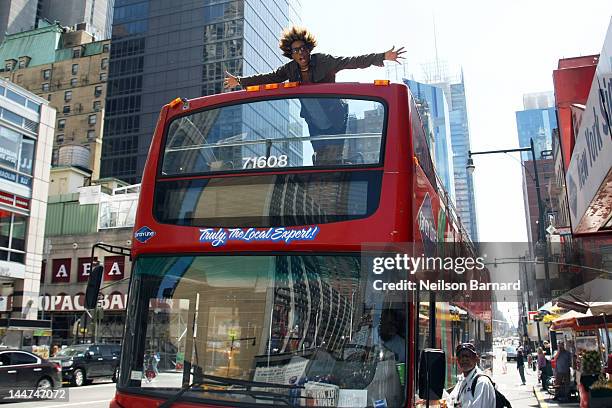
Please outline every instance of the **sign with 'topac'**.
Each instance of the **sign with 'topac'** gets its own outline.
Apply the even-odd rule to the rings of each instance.
[[[309,226],[311,227],[299,228],[271,227],[266,229],[246,228],[204,228],[200,229],[199,242],[209,243],[214,247],[224,246],[228,241],[241,241],[248,242],[257,241],[284,242],[289,245],[292,241],[307,241],[314,240],[319,231],[319,226]]]

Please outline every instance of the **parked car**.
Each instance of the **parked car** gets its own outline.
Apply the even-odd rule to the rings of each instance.
[[[39,357],[27,351],[6,349],[0,350],[0,393],[6,395],[10,390],[21,389],[52,389],[61,387],[62,382],[60,365]]]
[[[110,377],[116,382],[118,373],[121,349],[120,345],[106,344],[85,344],[81,345],[75,345],[64,348],[57,353],[51,360],[61,364],[63,381],[69,382],[75,386],[81,386],[91,381],[95,378]]]
[[[508,361],[517,359],[517,348],[514,346],[506,346],[507,358]]]

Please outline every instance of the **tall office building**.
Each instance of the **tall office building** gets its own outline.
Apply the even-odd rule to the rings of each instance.
[[[162,106],[178,96],[190,98],[222,92],[222,83],[225,70],[242,76],[269,71],[286,62],[277,47],[279,35],[284,27],[299,22],[300,0],[262,2],[258,0],[229,0],[216,2],[185,0],[172,1],[154,0],[147,2],[132,0],[115,0],[113,28],[102,162],[102,176],[113,176],[135,184],[140,180],[159,112]],[[227,139],[244,132],[249,120],[256,121],[255,115],[267,115],[252,111],[237,114],[236,125],[223,129],[224,134],[215,135],[215,140]],[[287,108],[290,113],[295,112],[296,107],[289,104]]]
[[[473,242],[478,242],[478,230],[473,179],[466,169],[468,152],[471,148],[468,121],[467,106],[463,73],[458,76],[449,74],[448,64],[443,61],[435,61],[430,63],[422,64],[422,77],[420,83],[442,90],[448,107],[448,121],[450,128],[450,151],[447,143],[445,146],[440,139],[436,141],[436,163],[440,166],[438,158],[444,156],[442,149],[446,149],[452,159],[452,167],[448,167],[449,174],[453,174],[454,190],[454,202],[462,224]],[[429,105],[439,105],[440,97],[436,95],[436,100],[432,97],[431,101],[427,101]]]
[[[522,147],[530,147],[530,139],[533,139],[536,157],[538,160],[543,152],[551,151],[552,147],[552,133],[553,129],[557,128],[556,111],[554,107],[554,97],[551,91],[546,93],[528,94],[524,95],[523,99],[524,103],[524,110],[516,112],[516,119],[519,145]],[[522,160],[533,160],[530,152],[521,152]]]
[[[466,167],[468,156],[468,152],[471,148],[468,122],[467,107],[463,75],[462,74],[459,82],[450,84],[450,118],[451,140],[453,155],[453,167],[455,182],[456,205],[462,222],[471,238],[474,243],[478,241],[478,231],[474,187],[472,175],[467,172]]]
[[[554,175],[554,162],[552,152],[553,131],[557,128],[557,123],[552,92],[528,94],[523,96],[525,110],[516,112],[516,120],[519,145],[523,147],[529,147],[532,139],[534,144],[534,150],[540,187],[541,204],[546,215],[549,211],[551,204],[547,186]],[[531,152],[522,152],[523,172],[523,188],[528,238],[530,242],[536,242],[541,235],[538,226],[539,214],[539,206],[535,184],[535,175],[533,171],[533,158]],[[546,226],[548,225],[548,220],[544,219]]]
[[[0,3],[0,43],[4,40],[5,34],[12,34],[32,29],[35,27],[35,23],[37,12],[37,0],[2,0]]]
[[[86,23],[88,32],[93,35],[95,41],[109,39],[111,35],[112,19],[112,13],[115,0],[38,0],[33,3],[38,2],[37,19],[45,19],[51,22],[57,21],[63,26],[75,26],[81,23]]]
[[[39,20],[46,20],[52,23],[56,20],[60,25],[73,27],[86,22],[87,30],[97,40],[109,39],[111,33],[112,13],[114,0],[1,0],[0,5],[0,42],[4,39],[5,33],[12,34],[31,30],[39,26]]]
[[[453,152],[451,142],[450,117],[448,103],[443,88],[433,85],[421,83],[413,80],[404,79],[404,81],[409,87],[412,93],[417,101],[425,101],[427,104],[421,104],[429,114],[433,122],[432,127],[434,143],[434,159],[437,173],[444,184],[446,190],[454,203],[455,199],[455,187],[453,157]],[[419,112],[423,118],[423,112]]]

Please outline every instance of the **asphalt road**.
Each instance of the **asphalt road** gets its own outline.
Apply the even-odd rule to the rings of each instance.
[[[89,408],[108,408],[109,404],[115,393],[115,382],[101,380],[90,385],[79,387],[72,387],[68,386],[61,389],[68,391],[68,400],[23,401],[14,403],[2,404],[1,408],[8,408],[10,407],[21,408],[37,407],[44,408],[78,407]]]

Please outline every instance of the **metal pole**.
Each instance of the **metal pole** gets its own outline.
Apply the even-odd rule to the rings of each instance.
[[[544,303],[552,299],[551,295],[550,280],[548,262],[548,257],[547,242],[545,234],[544,219],[544,209],[541,197],[540,186],[535,152],[533,140],[534,139],[530,138],[530,148],[533,161],[535,185],[536,189],[539,213],[538,222],[539,222],[538,235],[538,243],[542,245],[545,271],[545,294],[546,298]]]

